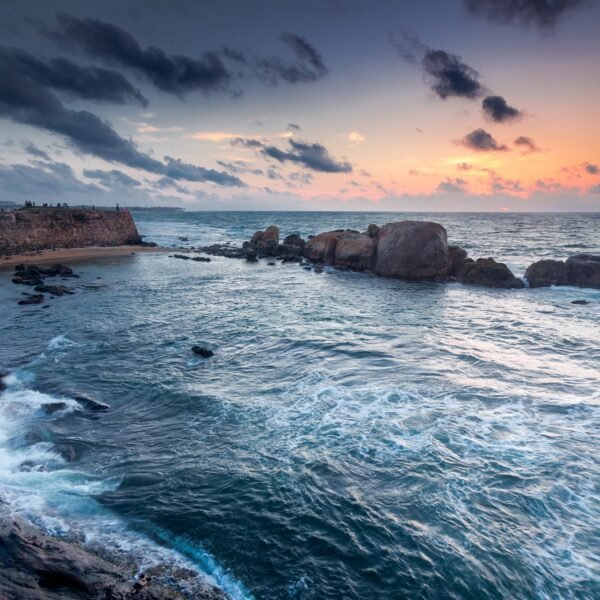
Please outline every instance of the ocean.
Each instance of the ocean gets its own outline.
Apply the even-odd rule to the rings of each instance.
[[[600,595],[600,289],[559,288],[496,290],[456,284],[414,283],[327,268],[321,275],[292,263],[272,265],[215,257],[209,264],[178,260],[163,254],[138,254],[75,265],[77,294],[50,300],[50,308],[16,306],[24,287],[10,283],[11,272],[0,272],[0,367],[7,387],[0,397],[0,495],[14,510],[55,535],[76,535],[103,552],[133,556],[141,568],[166,564],[191,570],[217,583],[235,599],[599,599]],[[364,230],[369,223],[382,224],[406,218],[438,221],[447,228],[450,242],[466,248],[472,257],[493,256],[522,276],[529,263],[542,258],[562,259],[577,253],[600,253],[600,214],[456,214],[196,212],[133,211],[141,235],[164,246],[221,242],[239,243],[271,223],[304,236],[338,228]],[[74,398],[85,393],[111,406],[107,411],[87,411]],[[208,361],[190,353],[196,343],[216,352]],[[193,599],[193,586],[183,589]]]

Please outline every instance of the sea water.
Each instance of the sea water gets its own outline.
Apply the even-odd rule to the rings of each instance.
[[[600,587],[600,290],[565,288],[495,290],[457,284],[413,283],[330,269],[320,275],[291,264],[252,263],[216,257],[209,263],[176,260],[165,254],[140,254],[77,265],[76,294],[48,301],[49,308],[17,306],[23,287],[10,283],[10,273],[0,273],[0,363],[6,388],[0,397],[0,493],[12,509],[55,535],[78,535],[90,545],[134,557],[140,569],[161,563],[192,569],[240,599],[503,598],[599,598]],[[338,228],[365,229],[368,224],[411,218],[434,220],[447,227],[450,241],[467,249],[472,257],[491,256],[508,264],[519,277],[532,261],[600,251],[600,215],[548,214],[204,213],[135,211],[140,232],[159,244],[194,245],[247,240],[255,230],[275,222],[283,232],[307,235]],[[111,406],[96,413],[75,399],[85,393]],[[210,347],[216,355],[205,361],[189,351],[196,343]],[[194,586],[181,589],[194,598]]]

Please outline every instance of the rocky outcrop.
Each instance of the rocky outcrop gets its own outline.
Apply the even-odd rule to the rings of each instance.
[[[600,288],[600,255],[581,254],[570,257],[566,262],[567,272],[567,279],[570,285],[582,287]]]
[[[566,264],[562,261],[545,259],[536,262],[529,266],[525,273],[525,277],[528,283],[531,288],[545,287],[553,285],[567,285],[568,281],[567,268]]]
[[[303,253],[305,257],[314,262],[320,262],[328,264],[333,264],[335,257],[335,251],[338,239],[345,233],[342,229],[337,231],[325,232],[318,235],[309,240],[305,245]]]
[[[456,278],[461,271],[467,259],[467,252],[463,249],[458,246],[449,246],[448,248],[450,263],[448,275]]]
[[[23,520],[11,515],[6,508],[0,506],[0,598],[30,600],[84,600],[175,600],[185,598],[176,588],[167,585],[168,579],[174,580],[174,573],[147,570],[137,577],[132,577],[137,569],[136,565],[113,562],[97,555],[75,541],[57,538],[46,535]],[[207,582],[197,583],[197,574],[179,568],[177,575],[181,582],[186,580],[194,587],[193,596],[199,600],[227,600],[228,596]]]
[[[344,267],[360,271],[367,271],[372,269],[375,263],[377,245],[373,238],[363,234],[351,232],[348,232],[341,235],[337,240],[335,246],[333,263],[337,266]]]
[[[250,241],[250,245],[254,247],[257,252],[269,255],[275,255],[279,244],[279,229],[276,225],[271,225],[264,230],[255,232]]]
[[[525,287],[523,281],[516,277],[504,263],[498,263],[492,258],[480,258],[475,261],[471,259],[467,259],[457,276],[458,281],[465,284],[470,284],[496,288],[514,288],[516,289]]]
[[[600,289],[600,255],[580,254],[568,258],[566,262],[546,259],[536,262],[529,266],[525,273],[529,286],[533,288],[555,285],[560,286],[567,285]]]
[[[450,265],[450,260],[447,241],[447,234],[445,228],[434,222],[402,221],[385,225],[379,231],[375,273],[382,276],[387,277],[418,279],[433,279],[447,276]]]
[[[66,248],[96,246],[112,246],[138,244],[142,241],[131,215],[127,210],[115,211],[78,208],[29,208],[12,211],[0,212],[0,254],[8,255],[53,248]]]

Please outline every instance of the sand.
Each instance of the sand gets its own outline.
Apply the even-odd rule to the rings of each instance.
[[[104,247],[64,248],[52,250],[43,250],[24,254],[5,256],[0,256],[0,270],[13,268],[15,265],[23,263],[28,264],[36,264],[86,262],[97,259],[124,256],[132,254],[143,253],[158,253],[171,252],[174,250],[169,248],[129,245],[124,246]]]

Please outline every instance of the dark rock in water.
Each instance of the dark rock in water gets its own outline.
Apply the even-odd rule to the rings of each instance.
[[[305,245],[305,240],[300,236],[296,234],[292,234],[285,237],[283,241],[283,245],[288,246],[293,246],[298,247],[302,250]]]
[[[318,264],[316,265],[315,265],[313,269],[315,273],[323,273],[324,269],[323,265]]]
[[[448,249],[450,261],[450,265],[448,273],[449,277],[456,277],[457,275],[462,269],[467,259],[467,252],[463,249],[458,246],[449,246]]]
[[[174,254],[173,257],[178,259],[189,260],[190,260],[191,257],[186,255],[180,254]]]
[[[213,356],[214,352],[208,348],[196,345],[192,347],[192,352],[197,355],[201,356],[203,358],[209,358]]]
[[[590,304],[590,302],[586,300],[575,300],[571,302],[571,304],[578,305],[586,305]]]
[[[375,240],[378,238],[380,231],[380,227],[375,224],[369,224],[367,228],[366,235]]]
[[[7,375],[8,374],[4,372],[0,372],[0,392],[4,391],[6,389],[6,385],[3,380]]]
[[[19,305],[35,305],[40,304],[44,302],[44,294],[28,294],[26,297],[18,302]]]
[[[343,234],[339,237],[335,246],[334,259],[334,265],[339,268],[348,268],[360,271],[371,270],[375,264],[376,252],[376,244],[372,237],[358,233],[348,232]]]
[[[53,402],[51,403],[46,403],[41,405],[40,407],[43,412],[48,415],[51,415],[59,411],[64,410],[68,405],[64,402]]]
[[[276,263],[274,261],[270,261],[266,264],[268,264],[268,266],[276,266]]]
[[[471,259],[466,259],[464,266],[458,274],[458,281],[464,284],[471,284],[497,288],[523,288],[525,283],[516,277],[504,263],[498,263],[492,258],[480,258],[475,261]]]
[[[530,265],[525,272],[525,276],[531,288],[545,287],[553,285],[567,285],[568,281],[567,265],[562,261],[545,259],[536,262]]]
[[[8,600],[126,600],[183,600],[183,596],[175,589],[169,588],[160,581],[169,581],[167,568],[164,578],[149,571],[138,578],[132,577],[138,567],[132,564],[112,562],[93,553],[75,541],[49,536],[20,518],[12,516],[6,508],[0,506],[0,598]],[[199,600],[225,600],[227,595],[206,582],[194,590],[194,599]]]
[[[447,242],[447,234],[445,228],[435,222],[405,221],[384,225],[379,233],[375,269],[376,274],[386,277],[418,279],[432,279],[445,277],[450,267],[450,260]]]
[[[265,230],[255,232],[250,241],[250,245],[255,248],[259,252],[271,255],[275,255],[279,244],[279,227],[272,225]]]
[[[191,258],[192,261],[201,262],[211,262],[211,259],[207,257],[200,256],[196,256]]]
[[[145,247],[158,247],[158,244],[154,242],[149,242],[143,241],[138,245]]]
[[[580,254],[571,257],[567,259],[566,264],[568,276],[568,284],[581,287],[600,288],[600,255]]]
[[[256,262],[257,260],[257,254],[252,248],[248,247],[247,246],[245,250],[246,254],[245,257],[247,261],[252,262]]]
[[[77,401],[81,405],[85,408],[92,411],[105,411],[110,409],[109,405],[97,399],[90,395],[82,393],[72,394],[73,399]]]
[[[62,296],[66,294],[71,295],[75,293],[72,289],[62,285],[54,286],[43,284],[35,286],[34,290],[41,293],[47,293],[54,296]]]
[[[179,235],[178,240],[186,242],[189,241],[189,237],[185,236],[180,236]]]
[[[57,276],[66,277],[78,277],[73,272],[71,268],[66,265],[58,263],[48,268],[38,268],[41,274],[46,277],[53,277]]]

